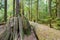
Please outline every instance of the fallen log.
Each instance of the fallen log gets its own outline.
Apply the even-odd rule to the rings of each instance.
[[[33,26],[36,33],[39,40],[60,40],[60,31],[55,29],[51,28],[48,26],[42,24],[34,23],[36,22],[31,22],[29,23]]]

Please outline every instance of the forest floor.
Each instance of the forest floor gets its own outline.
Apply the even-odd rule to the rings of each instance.
[[[45,25],[32,22],[29,23],[34,27],[34,28],[37,35],[39,39],[40,40],[60,40],[60,31],[55,29],[51,28],[50,27]]]
[[[32,30],[31,35],[27,36],[28,35],[25,35],[24,40],[37,40],[33,31]]]
[[[51,28],[50,27],[45,25],[32,22],[29,23],[33,26],[34,26],[35,31],[39,39],[40,40],[60,40],[60,31],[55,29]],[[32,32],[30,36],[26,36],[25,34],[24,40],[37,40],[33,32]],[[3,34],[5,27],[5,25],[1,25],[0,28],[0,36],[1,34],[2,32]]]

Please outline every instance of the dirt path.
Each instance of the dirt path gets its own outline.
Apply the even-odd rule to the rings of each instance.
[[[27,36],[25,34],[24,40],[37,40],[33,31],[32,30],[31,35]]]
[[[58,30],[52,29],[54,28],[49,28],[49,26],[44,25],[32,22],[29,23],[35,27],[36,34],[38,35],[39,40],[60,40],[60,31]]]

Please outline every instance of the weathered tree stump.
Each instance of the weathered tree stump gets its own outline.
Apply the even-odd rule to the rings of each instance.
[[[0,39],[1,40],[18,40],[18,38],[19,36],[21,40],[23,40],[23,35],[26,31],[28,34],[28,30],[30,33],[31,27],[30,29],[30,25],[27,19],[26,18],[22,19],[19,15],[18,17],[13,17],[9,19],[5,26],[6,26],[6,27],[5,31],[1,34]]]

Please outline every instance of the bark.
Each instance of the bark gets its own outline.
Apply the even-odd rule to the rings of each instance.
[[[17,23],[18,23],[16,27],[18,27],[19,32],[18,33],[20,36],[20,40],[23,40],[23,38],[22,35],[23,37],[22,32],[23,32],[22,29],[23,25],[22,27],[22,19],[20,15],[19,16],[20,12],[20,9],[19,0],[16,0],[16,15],[18,18],[17,19]]]
[[[20,12],[20,9],[19,0],[16,0],[16,15],[17,17]]]

